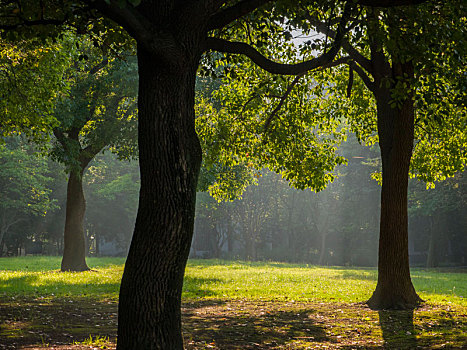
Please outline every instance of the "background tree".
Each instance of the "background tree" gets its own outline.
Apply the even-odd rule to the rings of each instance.
[[[382,182],[378,285],[368,304],[375,308],[411,308],[420,301],[412,285],[410,278],[408,252],[407,205],[407,188],[410,165],[413,176],[429,181],[441,180],[463,169],[466,159],[464,126],[466,121],[465,106],[465,82],[456,78],[465,64],[465,41],[465,14],[461,3],[453,1],[442,3],[429,3],[418,8],[403,8],[366,11],[348,39],[343,42],[344,54],[330,65],[346,64],[350,70],[334,70],[329,74],[325,74],[324,82],[329,88],[315,91],[321,96],[331,96],[335,101],[335,109],[351,117],[351,122],[361,137],[370,142],[378,141],[382,157]],[[321,32],[332,37],[335,33],[311,11],[307,18]],[[371,93],[356,90],[364,84]],[[330,86],[333,77],[339,77],[338,72],[345,73]],[[357,83],[353,79],[354,71],[361,80]],[[379,136],[374,140],[372,132],[377,130]],[[344,96],[352,94],[352,98],[346,101]],[[414,136],[417,141],[414,148]],[[435,122],[441,119],[442,123]]]
[[[117,155],[107,152],[96,157],[89,167],[84,178],[84,190],[87,195],[87,212],[85,222],[85,229],[88,245],[94,245],[95,254],[121,254],[126,255],[130,242],[135,220],[138,203],[139,185],[139,168],[136,161],[125,161],[119,160]]]
[[[4,239],[13,232],[23,235],[27,233],[24,229],[25,223],[29,223],[30,217],[35,216],[44,216],[50,211],[56,210],[56,204],[50,197],[51,190],[47,186],[52,179],[48,176],[48,171],[46,159],[34,152],[33,148],[29,146],[19,138],[4,139],[4,143],[0,144],[0,219],[0,256],[3,251],[3,245]],[[18,228],[22,225],[21,229]]]
[[[409,215],[413,218],[412,231],[416,231],[427,244],[427,251],[425,265],[427,268],[439,266],[441,258],[440,253],[444,247],[449,246],[451,241],[456,242],[462,252],[465,242],[461,239],[459,239],[460,235],[465,234],[465,215],[460,214],[464,210],[466,205],[465,182],[465,173],[461,173],[436,185],[436,188],[425,188],[424,183],[413,181],[409,182]]]
[[[75,42],[83,47],[72,58],[76,63],[76,67],[71,67],[69,78],[72,86],[68,96],[59,100],[54,111],[59,124],[53,131],[56,139],[55,148],[52,152],[54,159],[65,164],[69,175],[67,191],[66,216],[64,235],[64,249],[61,267],[62,271],[81,271],[89,269],[85,260],[86,248],[83,224],[85,209],[85,201],[82,182],[84,172],[91,160],[107,146],[119,152],[123,156],[130,156],[135,153],[135,146],[130,143],[136,139],[136,121],[137,69],[134,61],[129,56],[126,61],[104,57],[98,54],[97,49],[92,47],[90,41]]]

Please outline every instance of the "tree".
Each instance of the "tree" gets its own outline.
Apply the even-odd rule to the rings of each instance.
[[[184,272],[192,237],[197,179],[201,163],[201,150],[194,126],[195,116],[194,109],[195,79],[202,53],[211,49],[246,54],[257,59],[258,63],[276,73],[295,74],[315,68],[334,55],[334,49],[319,58],[294,65],[281,65],[267,59],[249,46],[237,45],[224,40],[208,36],[209,31],[223,28],[238,18],[248,14],[265,2],[261,1],[248,1],[222,7],[223,2],[211,1],[188,3],[178,6],[172,0],[155,3],[143,1],[135,9],[129,6],[122,9],[112,2],[108,6],[102,2],[99,8],[103,13],[121,24],[137,40],[140,83],[138,104],[139,142],[139,154],[141,173],[141,184],[139,208],[133,237],[125,268],[120,291],[118,342],[118,349],[183,349],[180,306]]]
[[[135,138],[136,122],[137,68],[130,56],[126,60],[103,57],[97,53],[89,41],[80,41],[81,48],[72,59],[76,62],[77,67],[72,67],[69,74],[71,85],[69,96],[63,98],[58,101],[55,110],[55,115],[60,124],[53,129],[56,140],[55,148],[52,152],[53,158],[65,164],[69,174],[66,205],[66,217],[64,233],[64,247],[61,271],[83,271],[89,269],[85,260],[86,248],[83,224],[86,206],[83,189],[83,177],[85,170],[92,159],[106,147],[111,147],[123,157],[128,157],[135,153],[135,146],[131,144]]]
[[[50,191],[47,186],[51,179],[47,174],[48,170],[46,160],[33,151],[34,150],[18,137],[4,140],[5,144],[0,144],[0,256],[3,250],[3,240],[16,226],[23,222],[28,221],[30,216],[45,216],[47,212],[52,211],[56,208],[56,204],[50,197]]]
[[[317,68],[331,61],[337,52],[343,35],[347,17],[350,11],[349,5],[337,31],[336,43],[321,56],[295,64],[280,64],[268,59],[252,46],[245,43],[226,40],[235,40],[235,31],[242,30],[238,27],[232,27],[234,32],[223,38],[223,30],[238,19],[254,14],[257,22],[268,20],[263,11],[253,12],[264,5],[270,9],[277,2],[265,0],[247,0],[231,2],[211,0],[181,3],[171,0],[154,2],[147,0],[126,2],[109,0],[89,0],[78,3],[86,6],[67,6],[63,11],[63,2],[48,2],[46,9],[32,1],[26,11],[15,2],[9,2],[0,9],[9,15],[0,28],[8,29],[37,24],[58,24],[78,18],[95,18],[93,8],[123,27],[137,42],[139,71],[138,126],[139,157],[141,168],[141,185],[139,206],[135,229],[120,289],[118,349],[182,349],[180,305],[184,271],[192,237],[197,179],[201,163],[201,151],[194,125],[195,117],[194,110],[195,78],[203,52],[211,50],[246,55],[258,65],[272,73],[295,75]],[[393,1],[361,0],[361,4],[389,6],[405,3],[419,3],[419,0]],[[45,11],[55,6],[55,11],[47,17],[43,16]],[[11,16],[12,11],[20,12],[18,16]],[[74,15],[67,16],[67,9]],[[65,5],[77,5],[67,1]],[[284,1],[285,6],[293,5]]]
[[[465,66],[465,13],[460,2],[453,1],[442,3],[430,3],[416,9],[404,8],[381,10],[368,10],[348,41],[343,42],[344,54],[331,65],[347,64],[350,70],[344,79],[330,88],[337,98],[338,109],[354,118],[352,124],[368,137],[377,129],[382,159],[382,182],[378,280],[377,288],[368,302],[370,307],[378,309],[395,308],[413,308],[421,301],[414,289],[410,278],[408,248],[407,188],[410,169],[414,176],[427,181],[442,180],[463,169],[466,161],[465,144],[466,140],[465,129],[465,80],[458,78],[461,67]],[[368,102],[368,93],[352,91],[353,71],[357,73],[361,81],[372,94],[376,104]],[[310,14],[309,19],[320,32],[333,36],[332,31]],[[350,104],[341,103],[345,96],[355,92]],[[324,79],[328,85],[330,74]],[[334,69],[332,75],[339,76]]]
[[[425,223],[423,232],[417,232],[424,241],[428,243],[428,249],[426,259],[426,268],[438,266],[439,261],[437,252],[441,251],[439,244],[443,237],[445,241],[458,234],[462,237],[462,227],[465,227],[465,218],[458,215],[465,209],[466,203],[466,196],[462,189],[465,184],[465,173],[461,173],[436,185],[436,188],[426,188],[423,183],[416,181],[409,182],[409,215],[413,218],[418,218]],[[459,226],[454,235],[449,231],[450,221]],[[461,249],[464,244],[463,239],[457,239],[456,242]]]

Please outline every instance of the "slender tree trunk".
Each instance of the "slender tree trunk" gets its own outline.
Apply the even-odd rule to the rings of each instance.
[[[138,133],[141,182],[139,205],[134,233],[125,267],[120,290],[117,349],[121,350],[125,349],[157,349],[172,350],[183,349],[183,339],[181,333],[181,296],[184,272],[192,239],[194,223],[196,188],[201,161],[201,149],[195,130],[194,102],[195,78],[199,57],[192,58],[176,69],[162,62],[139,46],[138,51],[139,75],[139,129]]]
[[[80,172],[72,171],[69,177],[67,189],[66,216],[64,235],[64,245],[63,256],[61,266],[61,271],[83,271],[90,270],[85,261],[86,249],[86,245],[83,224],[86,204],[83,191],[82,180],[83,171]]]
[[[233,236],[233,229],[231,221],[231,218],[228,218],[229,221],[227,229],[227,238],[228,252],[231,253],[233,252],[233,241],[234,243]]]
[[[287,223],[288,233],[287,238],[288,236],[288,245],[289,251],[295,252],[295,244],[296,239],[295,238],[295,234],[293,226],[293,214],[295,207],[295,190],[292,194],[292,196],[290,206],[288,212],[288,218]]]
[[[3,255],[4,245],[3,239],[4,235],[4,231],[0,230],[0,257],[4,256]]]
[[[96,233],[94,234],[95,240],[95,248],[96,256],[100,256],[100,239],[98,234]]]
[[[427,268],[431,268],[436,266],[435,251],[436,253],[436,246],[435,242],[436,238],[436,230],[437,228],[434,223],[435,219],[432,214],[430,217],[430,235],[428,251],[426,265]]]
[[[326,250],[326,242],[327,234],[324,230],[321,234],[321,238],[320,255],[318,265],[323,265],[325,264]]]
[[[0,258],[3,254],[3,245],[4,247],[3,239],[5,234],[4,230],[1,230],[0,228]]]
[[[213,228],[213,232],[212,245],[214,258],[218,259],[220,258],[222,239],[222,231],[217,229],[216,227]]]
[[[249,260],[254,261],[255,259],[255,240],[253,236],[250,232],[247,231],[247,233],[245,236],[245,257],[244,255],[245,260]]]
[[[383,181],[381,195],[381,208],[378,271],[378,280],[376,288],[372,296],[367,302],[370,307],[376,309],[405,309],[414,308],[421,300],[415,291],[410,276],[408,248],[408,228],[407,195],[409,168],[412,152],[414,132],[414,108],[412,98],[409,94],[401,106],[393,108],[389,105],[391,101],[391,90],[381,87],[375,94],[377,102],[378,131],[382,162],[382,173]],[[401,77],[405,72],[409,76],[413,76],[413,70],[410,63],[402,64],[393,62],[393,78]]]

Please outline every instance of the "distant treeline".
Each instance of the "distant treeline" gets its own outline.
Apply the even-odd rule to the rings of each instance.
[[[380,163],[377,148],[364,147],[352,142],[345,142],[340,150],[349,163],[336,169],[337,179],[323,191],[318,193],[293,189],[279,175],[266,170],[254,171],[254,179],[239,198],[232,201],[218,201],[205,192],[198,192],[195,226],[191,256],[196,257],[283,261],[330,265],[375,266],[377,262],[379,219],[380,185],[370,176],[379,172]],[[7,140],[0,148],[2,152],[0,174],[1,255],[6,256],[30,254],[62,255],[63,233],[65,216],[66,174],[60,165],[38,155],[25,143],[16,138]],[[467,234],[466,176],[463,172],[427,190],[425,184],[411,179],[409,186],[409,249],[411,264],[418,266],[466,266]],[[120,161],[109,151],[93,160],[84,177],[84,184],[87,208],[85,221],[88,255],[126,255],[133,231],[138,200],[139,182],[138,162]]]

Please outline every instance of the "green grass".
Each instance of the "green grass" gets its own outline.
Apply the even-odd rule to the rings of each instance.
[[[203,260],[194,260],[189,262],[186,275],[184,289],[184,295],[189,298],[202,297],[206,298],[233,299],[243,298],[256,300],[261,299],[269,300],[273,299],[303,301],[331,301],[358,302],[367,300],[370,296],[376,285],[377,274],[376,269],[339,267],[324,267],[305,265],[296,265],[281,263],[255,263]],[[428,270],[414,269],[411,274],[416,289],[424,300],[443,304],[450,303],[457,305],[467,306],[467,273],[442,273],[435,270]]]
[[[0,258],[0,293],[9,296],[33,296],[49,298],[51,297],[86,296],[102,299],[117,299],[118,295],[121,276],[123,272],[123,267],[124,259],[106,258],[87,258],[88,264],[93,270],[81,273],[63,272],[59,271],[61,259],[58,257],[19,257],[17,258]]]
[[[214,260],[190,260],[187,267],[183,295],[184,299],[226,299],[320,301],[360,302],[369,298],[376,284],[376,270],[364,268],[328,267],[268,262],[251,263]],[[124,262],[124,258],[87,258],[88,264],[93,271],[77,273],[59,271],[60,257],[20,257],[18,258],[0,258],[0,293],[6,296],[19,296],[58,297],[89,296],[99,299],[118,299],[119,286]],[[416,289],[424,300],[437,304],[449,304],[467,306],[467,273],[449,273],[430,270],[414,269],[411,274]]]
[[[251,344],[260,344],[259,349],[287,349],[349,348],[372,349],[382,346],[395,349],[432,348],[461,348],[467,341],[466,335],[467,325],[465,321],[467,285],[466,273],[416,269],[412,270],[412,277],[417,291],[428,303],[415,311],[373,311],[358,302],[368,299],[376,285],[376,270],[367,268],[325,267],[268,262],[255,263],[212,260],[190,260],[187,267],[183,295],[183,325],[187,348],[194,350],[210,348],[219,349],[240,349],[251,348]],[[0,258],[0,342],[16,348],[20,345],[43,348],[51,344],[73,344],[77,347],[86,346],[114,349],[117,332],[117,308],[118,294],[124,258],[87,258],[92,271],[73,273],[59,271],[60,257],[22,257],[18,258]]]

